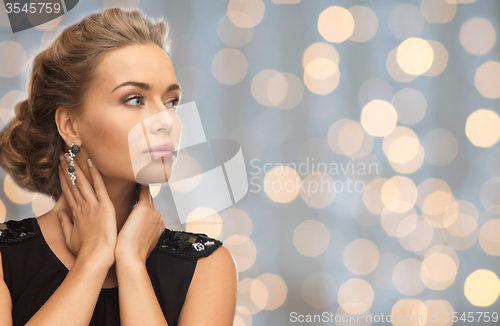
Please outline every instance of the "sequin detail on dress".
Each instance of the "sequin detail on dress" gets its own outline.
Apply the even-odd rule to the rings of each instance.
[[[205,234],[201,233],[194,233],[183,231],[174,231],[167,228],[162,235],[163,237],[161,241],[159,250],[173,256],[192,260],[208,256],[219,247],[223,244],[221,240],[209,237]]]
[[[0,243],[16,244],[20,242],[30,240],[37,237],[34,227],[32,223],[29,219],[25,219],[20,221],[10,220],[0,224]]]

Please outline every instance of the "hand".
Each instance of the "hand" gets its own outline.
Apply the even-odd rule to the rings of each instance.
[[[74,186],[68,173],[69,161],[69,156],[66,154],[60,162],[59,177],[62,191],[71,210],[72,220],[65,211],[59,211],[61,222],[66,244],[69,250],[77,257],[81,254],[87,257],[96,255],[110,260],[111,264],[114,263],[114,252],[117,236],[117,230],[115,209],[113,204],[110,199],[100,172],[94,164],[90,167],[94,188],[93,189],[87,178],[74,159],[76,181]]]
[[[139,198],[137,204],[133,209],[119,233],[115,250],[115,259],[138,260],[144,264],[157,243],[161,235],[165,229],[165,225],[162,215],[155,209],[153,198],[150,192],[149,185],[136,184],[139,188]]]

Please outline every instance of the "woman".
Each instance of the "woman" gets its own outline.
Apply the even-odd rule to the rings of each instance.
[[[237,272],[233,258],[220,241],[201,234],[166,229],[162,216],[156,210],[148,186],[137,183],[131,166],[127,136],[132,127],[155,114],[162,113],[165,119],[146,132],[179,145],[181,122],[176,112],[181,93],[169,55],[168,26],[165,22],[149,22],[138,11],[126,12],[115,7],[91,15],[64,30],[50,46],[35,57],[26,100],[16,106],[17,116],[0,135],[0,165],[24,188],[49,195],[56,200],[55,206],[42,216],[0,223],[1,280],[0,285],[0,325],[9,325],[232,325],[236,306]]]

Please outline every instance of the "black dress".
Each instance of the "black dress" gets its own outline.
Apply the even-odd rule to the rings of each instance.
[[[13,326],[24,325],[43,305],[57,289],[69,271],[53,252],[43,237],[36,217],[30,217],[19,221],[11,220],[0,224],[0,248],[3,266],[4,280],[8,287],[11,295],[13,308],[12,312]],[[184,302],[198,259],[209,255],[223,244],[220,240],[209,237],[205,234],[171,230],[166,228],[146,261],[146,267],[155,293],[169,326],[177,325],[178,317]],[[101,290],[91,321],[89,326],[101,326],[120,325],[118,294],[118,287]]]

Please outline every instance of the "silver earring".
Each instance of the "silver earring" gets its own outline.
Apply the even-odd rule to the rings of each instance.
[[[68,174],[70,174],[73,185],[75,185],[75,181],[74,181],[76,178],[74,171],[75,173],[74,161],[73,157],[78,153],[80,152],[80,147],[72,142],[71,147],[68,153],[69,155],[70,161],[68,169]]]

